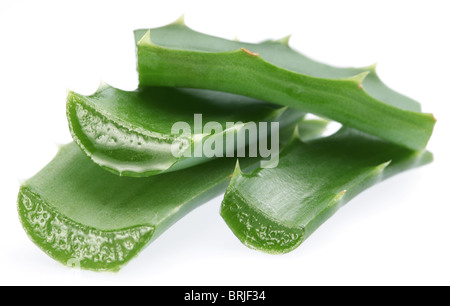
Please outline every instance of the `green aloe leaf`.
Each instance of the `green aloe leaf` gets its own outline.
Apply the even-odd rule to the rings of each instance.
[[[268,122],[277,121],[280,129],[293,125],[303,114],[298,111],[233,94],[194,89],[158,88],[141,88],[135,91],[123,91],[104,84],[93,95],[85,96],[70,91],[67,100],[67,115],[72,136],[74,140],[93,161],[111,172],[125,176],[143,177],[181,169],[205,162],[209,157],[204,155],[196,157],[195,153],[191,153],[198,144],[202,145],[205,141],[224,140],[228,134],[236,134],[240,129],[245,130],[246,126],[261,121]],[[215,122],[220,124],[222,130],[209,133],[195,126],[194,114],[201,114],[202,123]],[[176,135],[172,133],[172,126],[177,122],[184,122],[189,125],[190,135]],[[234,143],[232,150],[237,150],[240,143]],[[189,151],[189,156],[185,155],[185,151]],[[242,143],[241,148],[249,143]],[[235,124],[229,127],[227,123]],[[174,146],[178,151],[173,151]]]
[[[165,173],[155,176],[138,178],[119,176],[105,170],[90,160],[74,142],[62,147],[55,158],[47,166],[21,186],[18,198],[18,207],[19,215],[25,230],[33,242],[54,259],[62,263],[96,271],[111,270],[118,270],[174,223],[195,208],[216,196],[224,192],[233,172],[237,158],[217,158],[205,163],[174,172]],[[261,158],[240,158],[243,169],[249,170],[259,166]],[[288,144],[294,127],[287,126],[280,130],[280,146]],[[308,134],[318,134],[323,128],[323,124],[317,124],[308,128]]]
[[[421,150],[425,147],[432,133],[435,122],[433,115],[421,113],[420,104],[392,90],[383,84],[377,75],[374,66],[363,68],[337,68],[313,61],[289,47],[288,38],[254,44],[227,40],[203,34],[192,30],[181,20],[164,27],[148,30],[135,30],[137,46],[139,79],[141,86],[167,86],[201,88],[235,93],[294,108],[334,120],[351,127],[411,149]]]
[[[171,173],[145,178],[120,177],[104,170],[86,157],[75,143],[62,147],[53,161],[21,187],[18,199],[18,208],[21,221],[32,241],[51,257],[64,264],[79,266],[84,269],[97,270],[118,270],[176,221],[201,204],[223,192],[235,165],[236,160],[232,158],[216,159],[208,163]],[[252,165],[252,161],[248,158],[246,165]]]
[[[402,171],[428,163],[432,161],[432,154],[425,151],[412,151],[348,128],[344,128],[332,136],[304,142],[297,137],[281,152],[278,167],[271,169],[257,169],[248,173],[242,173],[237,166],[222,203],[221,215],[237,237],[248,247],[271,253],[286,253],[296,248],[342,206],[364,190],[378,182]]]

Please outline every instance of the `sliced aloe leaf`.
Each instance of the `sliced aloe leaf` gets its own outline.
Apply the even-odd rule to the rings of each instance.
[[[104,84],[93,95],[85,96],[70,91],[67,100],[67,115],[72,136],[74,140],[93,161],[111,172],[125,176],[142,177],[185,168],[205,162],[208,156],[198,156],[192,151],[207,140],[220,139],[224,140],[228,134],[235,134],[251,123],[277,121],[280,129],[293,124],[304,115],[298,111],[237,95],[206,90],[166,88],[162,87],[142,88],[132,92],[120,90]],[[172,128],[176,122],[184,122],[189,125],[190,136],[173,134]],[[204,124],[208,122],[218,122],[223,130],[212,133],[204,132],[202,124],[198,130],[199,120]],[[238,150],[239,146],[238,141],[231,149]],[[202,117],[194,120],[194,114],[198,114]],[[240,147],[250,144],[241,142]],[[227,122],[234,125],[227,126]],[[184,152],[189,151],[189,155]]]
[[[86,157],[75,143],[62,147],[53,161],[21,187],[18,199],[18,210],[23,226],[33,242],[49,255],[61,263],[92,270],[118,270],[135,256],[146,246],[180,218],[199,205],[223,192],[235,165],[236,160],[232,158],[222,158],[194,167],[179,171],[146,178],[121,177],[104,170]],[[250,166],[254,161],[247,159],[245,164]]]
[[[303,142],[297,137],[281,152],[278,167],[271,169],[257,169],[248,173],[242,173],[237,166],[226,192],[221,208],[221,215],[237,237],[248,247],[271,253],[286,253],[295,249],[321,225],[341,207],[361,192],[378,182],[400,172],[431,162],[433,157],[430,152],[409,150],[345,127],[333,136]]]
[[[201,204],[224,192],[233,172],[236,162],[236,158],[217,158],[203,164],[176,171],[149,177],[140,178],[119,176],[104,170],[88,158],[74,142],[62,147],[55,158],[41,171],[22,185],[18,197],[18,207],[19,215],[25,230],[33,242],[54,259],[64,264],[97,271],[110,270],[118,270],[132,259],[146,246],[154,240],[179,219]],[[261,158],[240,158],[243,169],[249,170],[259,166]],[[294,127],[286,127],[280,131],[280,142],[282,146],[288,144]]]
[[[432,133],[435,122],[433,115],[421,113],[419,103],[392,90],[383,84],[377,75],[374,66],[362,68],[337,68],[313,61],[289,47],[287,38],[255,44],[227,40],[203,34],[192,30],[181,20],[164,27],[148,30],[135,30],[137,46],[139,79],[142,86],[174,86],[210,89],[239,94],[287,106],[334,120],[351,127],[411,149],[421,150],[425,147]]]

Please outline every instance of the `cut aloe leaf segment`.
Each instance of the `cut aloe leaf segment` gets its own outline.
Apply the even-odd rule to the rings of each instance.
[[[99,271],[106,270],[118,270],[133,258],[146,246],[180,218],[201,204],[223,192],[233,170],[236,160],[232,158],[215,159],[208,163],[175,172],[144,178],[121,177],[104,170],[86,157],[75,143],[62,147],[53,161],[21,187],[18,200],[18,208],[21,221],[31,240],[50,256],[63,264]]]
[[[154,87],[141,88],[135,91],[125,91],[102,84],[95,94],[86,96],[69,91],[67,102],[67,114],[70,130],[74,140],[93,161],[111,172],[125,176],[143,177],[186,168],[207,161],[207,156],[199,156],[192,152],[200,143],[200,148],[205,141],[224,140],[230,134],[236,135],[241,129],[245,130],[250,123],[258,126],[258,122],[278,122],[280,130],[287,126],[292,126],[304,115],[300,111],[289,109],[254,99],[227,93],[216,92],[207,90]],[[190,135],[174,134],[171,127],[178,122],[183,122],[189,125]],[[205,131],[202,126],[209,122],[217,122],[222,127],[220,131]],[[232,150],[248,145],[248,141],[244,143],[234,143]],[[190,154],[183,154],[188,150]]]
[[[403,148],[349,128],[344,128],[332,136],[304,142],[297,136],[281,152],[278,167],[271,169],[257,169],[244,174],[237,166],[226,192],[221,208],[221,215],[234,233],[246,246],[269,253],[286,253],[295,249],[321,225],[341,207],[361,192],[378,182],[400,172],[431,162],[432,154],[426,151],[414,151]]]
[[[237,158],[217,158],[203,164],[172,172],[141,178],[119,176],[104,170],[88,158],[74,142],[62,147],[55,158],[41,171],[22,185],[18,196],[18,209],[20,218],[25,229],[32,241],[51,257],[64,264],[99,271],[113,271],[118,270],[138,254],[146,246],[154,240],[179,219],[201,204],[224,192],[233,172]],[[259,166],[260,158],[248,158],[240,158],[242,168],[249,170]],[[280,144],[287,144],[294,127],[287,127],[280,131]],[[310,126],[308,134],[315,128]],[[322,125],[316,125],[318,129],[322,129]]]
[[[135,30],[137,46],[139,79],[141,86],[159,86],[200,88],[235,93],[294,108],[334,120],[340,123],[405,147],[418,150],[425,148],[435,126],[435,118],[430,114],[421,113],[420,104],[392,90],[383,84],[377,75],[374,66],[362,68],[337,68],[314,61],[293,50],[288,44],[288,38],[255,44],[227,40],[203,34],[192,30],[181,19],[164,27],[148,30]]]
[[[290,49],[287,39],[251,44],[229,41],[195,32],[179,21],[161,29],[135,31],[141,87],[132,93],[102,85],[94,95],[84,96],[70,91],[67,102],[67,114],[74,143],[62,147],[53,161],[21,187],[18,199],[19,216],[26,231],[34,243],[60,263],[98,271],[117,271],[174,223],[193,209],[227,189],[220,213],[233,232],[247,246],[271,253],[286,253],[296,248],[343,205],[364,190],[379,181],[402,171],[428,163],[432,160],[432,154],[423,150],[432,132],[435,121],[432,115],[421,113],[418,103],[389,89],[380,81],[373,68],[335,68],[315,62]],[[259,163],[259,159],[240,159],[237,167],[235,158],[220,158],[212,160],[178,157],[173,156],[172,145],[177,144],[181,150],[212,137],[225,137],[227,133],[234,133],[251,121],[278,121],[284,135],[301,116],[302,112],[309,112],[333,119],[355,129],[345,128],[333,136],[318,139],[327,122],[320,120],[299,123],[300,129],[280,154],[278,167],[248,171]],[[221,135],[197,134],[188,139],[178,138],[170,132],[174,122],[188,122],[193,132],[193,121],[195,113],[202,113],[204,121],[229,122],[244,122]],[[175,86],[199,88],[210,90],[171,88]],[[277,107],[261,100],[285,106]]]

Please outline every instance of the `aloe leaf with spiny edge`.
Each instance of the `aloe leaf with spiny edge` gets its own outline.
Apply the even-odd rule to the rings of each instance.
[[[228,134],[237,134],[240,130],[245,131],[247,125],[263,122],[278,122],[280,130],[293,125],[304,115],[299,111],[237,95],[206,90],[155,87],[141,88],[135,91],[124,91],[102,84],[95,94],[88,96],[69,92],[67,99],[67,114],[70,130],[74,140],[93,161],[111,172],[125,176],[143,177],[182,169],[208,161],[208,157],[204,156],[196,157],[192,150],[206,141],[225,141]],[[223,130],[207,134],[197,128],[194,119],[194,114],[201,114],[203,122],[218,122]],[[173,135],[172,127],[176,122],[184,122],[189,125],[191,135]],[[251,139],[245,143],[236,141],[235,136],[235,142],[231,151],[235,151],[258,139]],[[183,154],[187,149],[189,154]],[[233,124],[227,127],[227,123]]]
[[[334,120],[343,124],[408,148],[419,150],[425,148],[435,126],[435,118],[430,114],[422,113],[419,103],[392,90],[382,83],[375,71],[375,66],[360,68],[337,68],[314,61],[293,50],[288,44],[288,39],[272,40],[256,44],[227,40],[203,34],[189,29],[181,19],[175,23],[159,28],[148,30],[135,30],[135,37],[137,45],[139,80],[141,86],[168,86],[201,88],[235,93],[294,108]]]
[[[331,136],[304,142],[296,135],[290,144],[286,146],[280,154],[278,167],[271,169],[257,169],[244,174],[237,165],[221,206],[221,215],[234,233],[246,246],[269,253],[277,254],[290,252],[296,248],[342,206],[364,190],[378,182],[400,172],[431,162],[432,154],[426,151],[414,151],[398,146],[349,128],[343,128],[337,133]]]
[[[127,177],[115,175],[92,162],[74,142],[62,147],[55,158],[47,166],[21,186],[18,198],[18,212],[24,228],[33,242],[54,259],[64,264],[78,266],[84,269],[99,271],[116,271],[127,263],[175,222],[201,204],[224,192],[234,170],[236,158],[216,158],[202,164],[174,172],[170,172],[148,177]],[[261,158],[246,157],[240,160],[243,169],[252,169],[259,166]],[[295,126],[287,126],[280,130],[280,144],[284,147],[288,142]],[[323,130],[323,124],[317,124],[307,130],[309,134],[316,134]]]

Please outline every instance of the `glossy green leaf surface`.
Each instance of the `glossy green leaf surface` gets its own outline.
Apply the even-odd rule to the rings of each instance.
[[[363,68],[338,68],[313,61],[289,47],[288,39],[284,39],[253,44],[227,40],[207,35],[191,30],[181,20],[165,27],[148,30],[135,30],[137,46],[139,79],[141,86],[159,86],[200,88],[235,93],[294,108],[334,120],[351,127],[411,149],[421,150],[425,147],[432,133],[435,122],[433,115],[421,113],[420,104],[392,90],[382,83],[375,71],[374,66]]]
[[[223,192],[234,168],[236,160],[232,158],[217,159],[204,164],[179,171],[146,178],[120,177],[102,169],[83,154],[76,144],[72,143],[61,148],[54,160],[21,187],[18,199],[18,207],[20,218],[25,229],[32,241],[51,257],[64,264],[78,266],[84,269],[97,270],[117,270],[132,259],[146,246],[180,218],[201,204]],[[251,166],[254,161],[247,159],[245,164]]]
[[[18,212],[24,228],[33,242],[49,255],[61,263],[97,271],[110,270],[118,270],[132,259],[146,246],[182,217],[198,206],[224,192],[233,172],[237,158],[215,158],[203,164],[176,171],[148,177],[128,177],[115,175],[92,162],[74,142],[62,147],[55,158],[47,166],[21,186],[18,199]],[[242,168],[249,170],[260,166],[261,158],[240,158]],[[287,126],[280,130],[280,145],[285,146],[289,141],[295,126]],[[300,127],[307,129],[309,134],[317,134],[322,130],[323,124],[314,124],[309,126],[305,124]]]
[[[221,215],[237,237],[248,247],[275,254],[290,252],[296,248],[342,206],[364,190],[378,182],[400,172],[431,162],[432,154],[426,151],[413,151],[392,144],[352,129],[344,128],[332,136],[303,142],[296,136],[288,146],[281,152],[278,167],[271,169],[257,169],[248,173],[242,173],[237,166],[222,203]]]
[[[197,156],[193,153],[188,156],[182,153],[188,150],[190,154],[198,144],[202,144],[209,139],[225,139],[228,134],[235,134],[249,124],[261,121],[266,122],[279,122],[280,129],[293,124],[304,115],[299,111],[267,103],[254,99],[232,94],[205,90],[156,87],[141,88],[135,91],[124,91],[103,84],[93,95],[85,96],[70,91],[67,100],[67,115],[72,136],[74,140],[93,161],[111,172],[125,176],[143,177],[181,169],[205,162],[208,158],[204,156]],[[189,136],[173,134],[172,127],[176,122],[183,122],[188,125],[190,132]],[[222,127],[220,131],[204,131],[202,126],[209,122],[217,122]],[[199,130],[194,119],[195,114],[201,115],[201,124]],[[237,150],[239,143],[232,146]],[[175,155],[172,148],[176,148]]]

